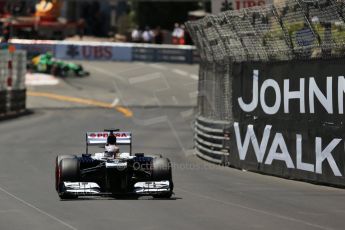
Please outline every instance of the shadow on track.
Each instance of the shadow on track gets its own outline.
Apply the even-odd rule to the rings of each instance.
[[[92,201],[103,200],[101,201],[108,200],[119,200],[140,201],[161,201],[171,201],[180,200],[184,199],[180,197],[164,198],[155,198],[141,197],[145,199],[142,199],[133,197],[123,198],[104,197],[81,197],[83,198],[71,199],[62,199],[59,201],[65,202],[87,201]]]

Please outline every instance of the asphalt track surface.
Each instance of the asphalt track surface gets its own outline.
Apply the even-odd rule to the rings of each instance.
[[[29,96],[28,103],[34,114],[13,120],[1,121],[0,126],[1,139],[0,170],[0,230],[32,229],[37,230],[60,229],[226,229],[345,229],[345,191],[340,189],[287,180],[209,164],[195,157],[192,150],[192,131],[193,111],[196,101],[195,97],[197,66],[164,64],[156,66],[140,63],[83,63],[91,72],[91,76],[83,79],[71,78],[63,80],[56,86],[40,86],[30,87],[30,92],[43,92],[64,97]],[[138,200],[119,200],[107,198],[87,198],[70,201],[61,201],[54,190],[54,161],[56,155],[70,153],[75,154],[84,152],[84,133],[88,130],[97,130],[109,127],[116,127],[134,132],[134,151],[164,155],[172,160],[175,186],[175,194],[172,199],[162,200],[145,197]],[[65,98],[75,98],[92,99],[94,103],[87,104]],[[108,103],[114,107],[100,108],[98,102]],[[115,110],[119,106],[131,114]]]

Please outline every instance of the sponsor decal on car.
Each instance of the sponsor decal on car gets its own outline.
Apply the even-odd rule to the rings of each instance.
[[[109,134],[108,132],[99,132],[95,133],[90,133],[88,134],[88,138],[106,138],[110,135]],[[114,133],[114,135],[118,138],[126,138],[130,135],[127,133]]]

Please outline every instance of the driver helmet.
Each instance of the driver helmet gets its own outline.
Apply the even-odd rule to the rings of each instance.
[[[105,147],[105,151],[108,153],[117,153],[119,149],[116,145],[106,145]]]

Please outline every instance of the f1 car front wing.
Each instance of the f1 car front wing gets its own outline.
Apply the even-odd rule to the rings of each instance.
[[[111,195],[111,193],[102,193],[100,187],[97,183],[89,182],[63,182],[64,184],[64,191],[65,193],[69,193],[80,196],[105,195]],[[140,195],[152,195],[170,192],[171,188],[170,183],[167,179],[166,181],[155,181],[137,182],[134,186],[134,190],[132,193]]]

